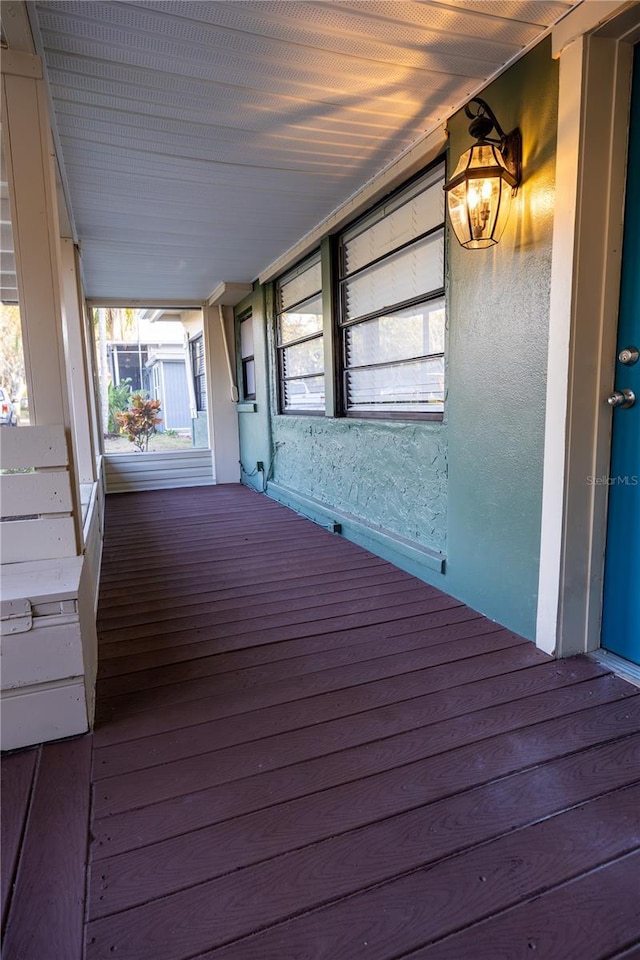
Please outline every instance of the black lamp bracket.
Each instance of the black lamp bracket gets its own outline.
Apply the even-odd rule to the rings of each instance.
[[[517,128],[506,134],[489,105],[483,99],[476,97],[471,99],[465,107],[465,114],[471,121],[469,128],[469,134],[480,142],[490,143],[498,145],[505,163],[519,185],[521,177],[521,131]],[[497,138],[489,136],[493,130],[497,133]],[[476,105],[476,110],[472,110],[472,105]]]
[[[469,127],[469,134],[476,139],[480,139],[495,143],[501,143],[506,135],[490,107],[485,101],[480,98],[474,98],[464,107],[466,116],[472,121]],[[494,128],[500,139],[491,138],[488,136]],[[472,109],[472,104],[478,105],[475,113]]]

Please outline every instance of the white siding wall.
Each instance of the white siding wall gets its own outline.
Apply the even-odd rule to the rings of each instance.
[[[166,453],[124,454],[104,455],[106,493],[119,493],[214,484],[212,453],[210,449],[185,449],[187,450]]]

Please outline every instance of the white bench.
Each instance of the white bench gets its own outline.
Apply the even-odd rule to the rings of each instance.
[[[13,472],[0,475],[0,542],[2,565],[0,569],[0,627],[2,750],[6,750],[85,732],[89,728],[86,681],[86,661],[79,610],[85,561],[74,518],[67,443],[63,426],[4,428],[0,436],[0,467]]]

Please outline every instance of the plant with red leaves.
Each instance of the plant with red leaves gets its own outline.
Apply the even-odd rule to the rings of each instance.
[[[145,398],[141,393],[137,393],[132,396],[131,403],[128,409],[115,415],[116,421],[139,452],[147,452],[150,438],[156,432],[156,428],[163,420],[156,415],[160,412],[161,401]]]

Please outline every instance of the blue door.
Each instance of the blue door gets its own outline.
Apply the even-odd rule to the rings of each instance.
[[[640,359],[636,358],[635,351],[640,349],[640,45],[636,45],[635,51],[625,217],[623,256],[615,386],[613,417],[612,455],[609,479],[609,506],[601,646],[635,663],[640,663]],[[625,394],[626,389],[632,391],[636,398],[634,405],[629,405],[631,397]]]

